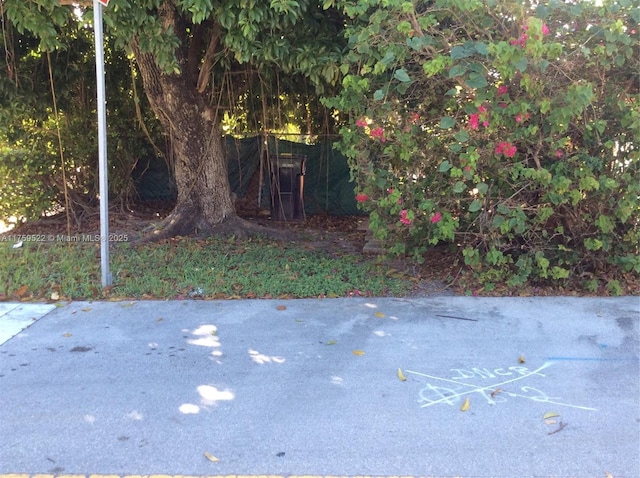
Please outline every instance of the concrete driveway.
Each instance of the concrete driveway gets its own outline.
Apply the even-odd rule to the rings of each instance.
[[[300,300],[77,302],[61,305],[0,303],[0,394],[0,478],[12,473],[63,475],[276,475],[529,477],[640,477],[640,427],[639,342],[640,298],[501,298],[435,297],[418,299],[371,298]]]

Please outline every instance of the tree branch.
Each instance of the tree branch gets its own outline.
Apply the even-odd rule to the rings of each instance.
[[[197,89],[199,93],[203,93],[206,89],[210,78],[210,74],[213,67],[215,54],[218,49],[220,37],[220,29],[216,27],[216,31],[212,33],[203,61],[197,83]]]

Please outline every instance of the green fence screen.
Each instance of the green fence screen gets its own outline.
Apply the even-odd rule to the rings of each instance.
[[[248,194],[255,194],[256,204],[263,208],[270,208],[270,184],[269,157],[284,153],[306,156],[306,173],[304,177],[304,210],[306,214],[353,215],[363,214],[358,210],[355,199],[354,186],[350,181],[349,169],[346,158],[334,148],[332,140],[322,140],[312,145],[288,141],[269,136],[265,140],[263,136],[240,139],[227,136],[224,140],[231,189],[239,198],[243,198]],[[140,172],[134,175],[138,197],[142,200],[170,200],[176,198],[176,189],[167,166],[159,157],[145,161],[141,161]],[[250,187],[256,180],[259,188]]]

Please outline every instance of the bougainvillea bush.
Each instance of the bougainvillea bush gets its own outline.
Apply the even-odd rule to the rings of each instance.
[[[639,240],[640,181],[639,6],[630,0],[528,2],[515,0],[437,0],[431,1],[363,0],[341,2],[350,21],[346,28],[350,49],[342,66],[343,88],[341,95],[326,102],[350,117],[340,148],[349,157],[359,205],[370,214],[370,224],[378,238],[384,239],[389,251],[421,261],[434,245],[447,242],[461,251],[467,277],[489,292],[498,283],[514,287],[526,284],[580,284],[588,290],[620,293],[623,279],[640,275]]]

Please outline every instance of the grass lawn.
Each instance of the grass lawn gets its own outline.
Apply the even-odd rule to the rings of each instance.
[[[296,243],[280,242],[262,238],[243,240],[212,238],[178,238],[167,241],[133,246],[126,242],[111,244],[110,265],[114,285],[105,290],[101,288],[100,243],[51,241],[39,242],[22,241],[22,247],[14,247],[15,241],[0,242],[0,300],[41,300],[142,299],[294,298],[361,296],[401,296],[411,291],[414,281],[409,277],[361,255],[327,252]]]

